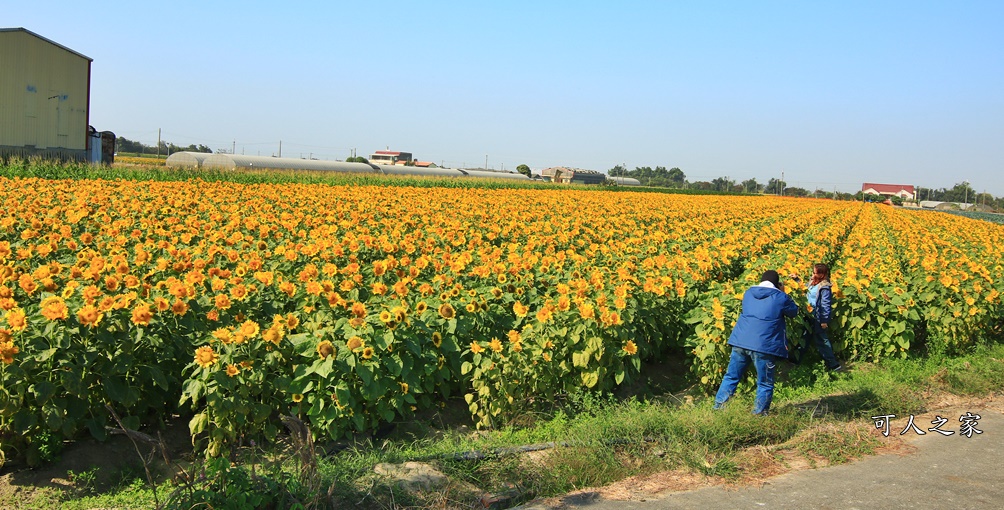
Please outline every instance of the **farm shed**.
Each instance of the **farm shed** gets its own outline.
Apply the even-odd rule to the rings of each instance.
[[[530,180],[530,178],[522,174],[514,172],[506,172],[482,170],[468,170],[464,169],[459,171],[470,177],[481,178],[506,179],[519,180]]]
[[[374,164],[383,165],[403,165],[413,161],[413,155],[409,152],[405,152],[385,150],[379,150],[369,156],[368,160]]]
[[[637,179],[628,177],[614,176],[607,176],[607,181],[612,182],[618,185],[625,186],[641,186],[641,182]]]
[[[379,171],[376,166],[363,163],[351,163],[334,161],[309,160],[293,158],[278,158],[263,156],[251,156],[228,154],[215,154],[206,158],[202,163],[202,168],[247,169],[280,169],[330,171],[357,173],[375,173]]]
[[[505,172],[467,170],[394,165],[382,165],[333,161],[310,160],[291,158],[279,158],[260,156],[249,156],[225,154],[216,154],[207,156],[201,163],[200,168],[249,169],[274,169],[307,170],[360,173],[375,173],[391,175],[407,175],[437,177],[465,177],[530,180],[526,176],[517,173]],[[190,156],[180,156],[177,165],[171,163],[172,156],[168,160],[169,166],[192,166]],[[191,155],[196,153],[176,153]]]
[[[548,178],[553,182],[562,183],[589,184],[601,184],[606,181],[607,177],[606,175],[597,171],[566,167],[550,167],[541,171],[542,176]]]
[[[88,144],[90,77],[92,59],[24,28],[0,28],[0,136],[0,157],[15,155],[48,157],[83,161],[87,158]]]
[[[462,170],[443,168],[436,168],[398,165],[377,165],[380,169],[381,173],[396,175],[413,175],[422,176],[445,177],[464,177],[465,175]]]
[[[208,153],[189,152],[185,151],[172,154],[167,158],[165,164],[169,167],[201,167],[204,161],[214,154]]]

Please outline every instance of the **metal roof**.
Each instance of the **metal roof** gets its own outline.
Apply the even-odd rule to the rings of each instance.
[[[378,171],[376,166],[362,163],[353,163],[334,161],[296,159],[292,158],[276,158],[264,156],[254,156],[223,154],[215,154],[206,158],[202,163],[202,168],[210,168],[219,167],[229,169],[241,168],[268,169],[313,170],[364,173],[374,173]]]
[[[378,165],[383,174],[408,175],[445,177],[463,177],[466,175],[461,171],[456,169],[442,168],[436,168],[396,165]]]
[[[529,180],[530,178],[522,174],[511,172],[507,172],[484,170],[461,169],[460,171],[466,175],[472,177],[486,178],[503,179]]]
[[[40,39],[85,59],[93,63],[93,59],[67,47],[22,27],[17,27],[15,28],[0,28],[0,32],[24,32]]]
[[[914,185],[889,184],[868,183],[863,183],[862,187],[862,191],[868,190],[870,188],[880,193],[896,193],[900,191],[906,191],[912,194],[915,192]]]
[[[201,167],[203,162],[209,157],[214,154],[208,153],[201,153],[185,151],[172,154],[167,158],[165,164],[169,167]]]

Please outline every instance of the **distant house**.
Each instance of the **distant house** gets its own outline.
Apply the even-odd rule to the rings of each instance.
[[[386,150],[379,150],[370,155],[368,159],[370,163],[388,165],[403,165],[412,161],[413,157],[412,153]]]
[[[606,180],[606,175],[598,171],[564,167],[550,167],[541,171],[542,177],[553,182],[583,184],[603,184]]]
[[[414,166],[416,167],[427,168],[438,168],[440,167],[433,162],[421,161],[416,161],[418,160],[414,161]]]
[[[911,200],[915,198],[916,194],[915,187],[912,185],[888,184],[864,183],[861,190],[863,194],[869,194],[887,197],[897,196],[906,200]]]

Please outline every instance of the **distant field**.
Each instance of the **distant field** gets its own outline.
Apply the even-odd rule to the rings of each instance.
[[[0,177],[34,177],[46,179],[120,179],[144,181],[184,181],[194,179],[210,182],[230,182],[244,184],[308,184],[428,187],[513,189],[577,189],[587,191],[636,192],[687,195],[721,195],[714,191],[652,187],[610,186],[563,184],[525,180],[413,176],[370,173],[348,173],[307,170],[246,169],[228,170],[216,168],[165,167],[164,158],[159,160],[154,156],[136,158],[120,152],[116,159],[116,164],[110,167],[102,167],[83,164],[62,164],[46,161],[13,161],[6,165],[0,164]]]
[[[118,153],[115,157],[115,164],[140,165],[152,165],[163,166],[165,165],[167,156],[161,156],[145,154],[125,153]]]
[[[954,214],[970,218],[992,222],[998,224],[1004,224],[1004,214],[969,211],[944,211]]]

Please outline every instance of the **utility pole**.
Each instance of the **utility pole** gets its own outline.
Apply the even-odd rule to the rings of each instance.
[[[781,191],[779,195],[783,197],[784,185],[784,172],[782,169],[781,176],[781,181],[779,185]]]
[[[281,150],[282,144],[281,140],[279,140],[279,146],[278,157],[282,158],[281,154]],[[302,155],[301,156],[302,158]]]
[[[233,141],[231,154],[234,155],[235,153],[236,142],[235,139]]]
[[[158,133],[157,152],[157,157],[159,158],[160,153],[161,137],[161,128],[158,128]]]
[[[486,153],[485,166],[485,170],[489,169],[488,168],[488,156]]]

